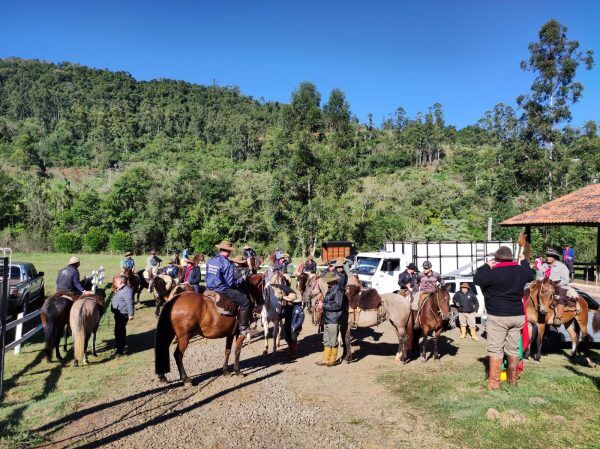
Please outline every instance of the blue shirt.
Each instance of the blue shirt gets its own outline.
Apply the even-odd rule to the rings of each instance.
[[[243,279],[241,278],[235,279],[234,272],[234,265],[229,259],[219,254],[208,260],[206,267],[206,285],[207,289],[219,292],[222,292],[229,288],[233,288],[243,284]]]
[[[68,265],[68,266],[60,270],[58,273],[56,281],[56,291],[64,291],[73,293],[78,294],[82,293],[85,289],[80,282],[80,278],[79,273],[76,267],[72,265]]]

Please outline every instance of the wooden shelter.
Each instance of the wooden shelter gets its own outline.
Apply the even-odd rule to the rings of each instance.
[[[356,251],[354,243],[349,241],[323,241],[321,249],[321,258],[323,262],[328,262],[331,260],[344,259],[355,253]]]
[[[528,241],[530,242],[531,226],[569,226],[596,227],[598,231],[596,258],[596,280],[600,278],[600,184],[592,184],[544,204],[538,207],[501,222],[501,226],[524,226]]]

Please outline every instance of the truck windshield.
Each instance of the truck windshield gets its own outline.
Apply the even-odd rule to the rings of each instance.
[[[358,274],[369,275],[373,275],[375,272],[379,264],[381,259],[377,258],[365,257],[359,257],[357,266]]]
[[[20,268],[17,266],[11,266],[10,269],[10,275],[11,273],[10,279],[20,279]],[[0,265],[0,277],[4,277],[4,267]]]

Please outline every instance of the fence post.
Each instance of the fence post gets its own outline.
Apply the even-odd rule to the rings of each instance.
[[[18,341],[22,336],[23,323],[20,323],[16,326],[15,331],[15,341]],[[14,349],[14,353],[18,355],[20,352],[21,345],[19,344],[17,345],[16,345]],[[17,315],[17,319],[19,319],[23,318],[24,314],[24,312],[22,312]]]
[[[0,371],[0,400],[2,399],[4,391],[3,392],[4,363],[5,349],[6,327],[8,303],[8,285],[10,274],[9,258],[5,256],[3,259],[3,266],[2,289],[0,293]]]

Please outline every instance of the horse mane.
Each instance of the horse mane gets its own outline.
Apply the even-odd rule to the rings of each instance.
[[[105,304],[105,295],[91,293],[87,294],[83,294],[77,299],[92,299],[99,307],[103,308]],[[102,291],[104,290],[100,290],[98,291]]]

